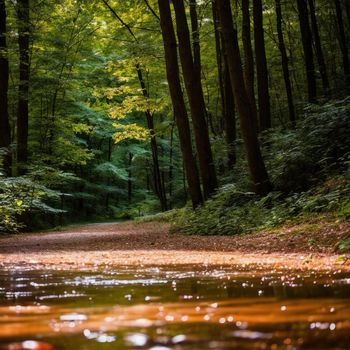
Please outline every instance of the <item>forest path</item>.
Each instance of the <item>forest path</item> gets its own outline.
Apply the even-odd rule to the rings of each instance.
[[[62,269],[78,269],[91,266],[115,266],[119,265],[136,266],[145,265],[149,266],[186,265],[196,264],[212,266],[252,265],[265,268],[335,269],[350,270],[350,265],[348,261],[342,261],[334,251],[334,245],[337,240],[349,231],[350,223],[346,222],[339,223],[338,227],[323,225],[321,232],[302,230],[302,226],[295,230],[285,227],[285,231],[236,236],[186,236],[169,234],[169,225],[162,223],[139,223],[127,222],[116,223],[92,224],[68,228],[61,231],[15,235],[11,236],[0,237],[0,265],[23,265],[30,264],[39,267],[46,267]]]

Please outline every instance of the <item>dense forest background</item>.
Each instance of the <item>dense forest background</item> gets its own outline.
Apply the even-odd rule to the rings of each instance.
[[[91,0],[0,0],[0,141],[1,157],[0,196],[0,230],[5,232],[48,227],[75,221],[133,218],[168,211],[163,217],[175,222],[175,227],[190,233],[238,233],[269,225],[275,225],[300,214],[333,212],[337,217],[348,218],[350,211],[349,193],[350,69],[349,58],[350,0],[233,0],[158,0]]]

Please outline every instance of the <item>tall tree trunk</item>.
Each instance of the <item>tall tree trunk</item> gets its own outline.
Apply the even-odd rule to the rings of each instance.
[[[254,58],[252,45],[251,34],[251,28],[250,13],[249,4],[250,4],[249,0],[242,0],[242,37],[244,57],[244,73],[245,83],[248,95],[251,102],[252,107],[256,110],[256,104],[254,82],[255,73],[254,64]]]
[[[167,211],[167,203],[166,192],[164,184],[162,180],[159,162],[158,149],[157,141],[154,129],[154,121],[152,112],[148,110],[145,112],[147,121],[147,126],[150,132],[151,138],[152,164],[153,162],[153,174],[154,186],[155,192],[158,197],[160,201],[162,211]],[[140,84],[144,97],[149,98],[148,89],[147,91],[146,85],[143,79],[143,76],[141,68],[139,64],[136,64],[136,68]]]
[[[350,0],[345,0],[346,11],[347,17],[349,23],[348,24],[350,27]]]
[[[190,11],[191,26],[192,34],[193,51],[194,67],[197,75],[201,76],[201,59],[200,44],[199,29],[198,24],[197,7],[196,0],[191,0],[189,1]]]
[[[201,204],[203,202],[198,171],[195,158],[193,154],[191,136],[190,126],[181,86],[177,53],[177,45],[171,14],[169,0],[158,0],[160,16],[160,22],[162,31],[165,54],[166,70],[170,93],[172,101],[175,118],[178,130],[180,144],[188,185],[188,190],[190,194],[192,203],[194,208]]]
[[[256,59],[258,91],[259,120],[259,127],[260,131],[268,130],[271,126],[271,111],[269,91],[268,71],[267,64],[265,45],[264,34],[263,21],[263,17],[262,0],[254,0],[253,3],[254,31],[255,55]]]
[[[18,0],[18,23],[19,31],[18,35],[19,55],[20,60],[19,63],[19,93],[18,104],[17,127],[17,150],[18,172],[19,174],[23,174],[27,165],[28,155],[28,138],[29,100],[29,76],[30,72],[29,51],[30,28],[29,21],[29,0]]]
[[[218,5],[219,15],[224,42],[225,51],[227,55],[232,88],[240,119],[241,130],[245,145],[250,172],[255,188],[256,194],[265,195],[270,192],[272,188],[261,153],[254,118],[256,118],[247,93],[245,86],[241,59],[236,30],[234,28],[230,0],[218,0]]]
[[[6,9],[5,0],[0,0],[0,148],[2,148],[4,153],[3,158],[3,168],[7,176],[11,176],[11,152],[10,148],[11,142],[11,132],[9,120],[8,105],[8,91],[9,71],[9,67],[7,47],[6,37],[7,33],[6,21],[7,17]]]
[[[339,34],[339,41],[342,54],[343,62],[343,68],[346,82],[349,86],[350,82],[350,72],[349,55],[349,51],[348,44],[345,33],[343,18],[341,5],[339,0],[334,0],[335,5],[337,22],[338,26]]]
[[[217,181],[215,169],[210,142],[208,127],[206,121],[206,110],[201,82],[200,76],[196,70],[194,64],[191,47],[190,35],[188,27],[185,9],[183,0],[173,1],[176,18],[177,35],[178,35],[180,57],[185,85],[189,101],[191,111],[197,149],[198,156],[199,160],[200,172],[203,184],[204,199],[207,199],[213,194],[217,187]]]
[[[308,101],[313,104],[316,101],[317,95],[315,72],[313,53],[312,44],[312,36],[310,28],[308,11],[307,4],[306,0],[297,0],[298,11],[300,27],[303,48],[304,54],[304,59],[307,79],[308,93]]]
[[[168,174],[169,186],[168,190],[169,196],[168,206],[170,210],[172,209],[173,191],[174,170],[174,141],[175,123],[172,123],[171,127],[170,136],[170,145],[169,156],[169,167]]]
[[[231,86],[231,81],[229,69],[228,57],[225,52],[224,57],[223,82],[224,82],[224,118],[225,134],[227,147],[228,167],[232,169],[236,163],[236,153],[235,149],[236,135],[236,127],[235,108],[235,104],[234,97]]]
[[[317,59],[321,77],[324,95],[327,96],[330,94],[330,88],[328,76],[322,48],[317,19],[316,14],[315,4],[315,0],[308,0],[309,7],[310,13],[311,25],[314,41],[316,52]]]
[[[132,202],[132,166],[133,154],[131,153],[129,153],[128,160],[128,180],[127,184],[128,190],[128,204],[130,205]]]
[[[235,110],[234,97],[232,92],[227,59],[226,55],[223,51],[222,36],[218,28],[218,13],[216,1],[213,1],[212,8],[215,34],[216,50],[216,54],[218,70],[218,78],[221,101],[221,105],[224,129],[227,147],[227,157],[228,161],[227,164],[228,168],[232,168],[236,163],[236,154],[234,144],[236,140],[236,125]]]
[[[277,27],[278,41],[278,45],[281,55],[283,74],[286,91],[288,104],[289,114],[289,118],[292,126],[295,126],[296,120],[292,89],[290,77],[289,66],[289,60],[287,54],[283,33],[282,24],[282,19],[281,0],[275,0],[276,18]]]

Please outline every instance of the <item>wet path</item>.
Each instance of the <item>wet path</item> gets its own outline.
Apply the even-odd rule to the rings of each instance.
[[[68,349],[150,349],[154,350],[181,349],[282,349],[290,350],[307,349],[349,349],[350,321],[350,274],[339,272],[286,271],[278,270],[267,273],[260,269],[249,271],[241,267],[219,268],[212,267],[200,268],[192,266],[182,267],[142,268],[128,267],[75,271],[53,270],[37,270],[34,265],[4,267],[0,271],[0,349]]]

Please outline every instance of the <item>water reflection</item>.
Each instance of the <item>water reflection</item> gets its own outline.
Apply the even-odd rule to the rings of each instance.
[[[64,349],[141,349],[282,349],[290,350],[307,349],[347,349],[350,330],[350,275],[337,272],[324,273],[292,271],[274,271],[268,274],[262,270],[251,271],[219,268],[215,269],[182,268],[174,269],[138,269],[122,268],[115,270],[73,272],[69,271],[44,271],[12,266],[0,271],[0,349],[39,349],[43,350]]]

